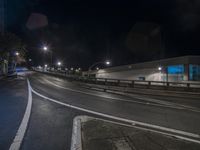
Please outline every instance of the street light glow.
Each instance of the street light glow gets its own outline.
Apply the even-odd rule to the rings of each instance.
[[[106,63],[105,61],[106,65],[110,65],[110,61],[106,61]]]
[[[45,51],[49,50],[48,49],[47,46],[44,46],[43,49]]]
[[[99,70],[99,67],[97,67],[96,70]]]
[[[56,64],[59,66],[61,66],[61,62],[60,61]]]
[[[158,67],[158,70],[161,71],[162,69],[162,67]]]
[[[18,56],[19,56],[19,52],[16,52],[15,55]]]
[[[48,65],[47,64],[43,65],[45,66],[46,69]]]

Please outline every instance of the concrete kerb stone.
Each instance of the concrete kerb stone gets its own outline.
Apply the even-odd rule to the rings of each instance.
[[[82,150],[82,141],[81,136],[82,138],[81,133],[81,123],[87,122],[88,121],[92,119],[92,117],[84,116],[76,116],[73,121],[72,137],[71,142],[71,150]]]

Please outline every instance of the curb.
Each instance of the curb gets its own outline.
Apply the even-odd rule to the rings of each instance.
[[[71,146],[71,150],[82,150],[82,141],[81,136],[82,138],[81,133],[81,123],[85,122],[91,119],[89,118],[91,117],[85,116],[76,116],[73,120],[73,126],[72,133]]]

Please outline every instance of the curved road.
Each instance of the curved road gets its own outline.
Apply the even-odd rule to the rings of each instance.
[[[140,95],[140,98],[123,95],[108,93],[85,88],[76,83],[59,78],[47,75],[36,73],[28,77],[32,91],[32,97],[33,103],[28,127],[20,149],[38,150],[47,149],[48,150],[70,149],[72,126],[73,118],[78,115],[85,115],[94,116],[121,123],[135,126],[140,128],[171,135],[190,141],[200,143],[200,108],[198,108],[200,102],[196,99],[184,99],[184,101],[191,101],[192,104],[199,104],[194,106],[187,106],[192,109],[187,109],[180,104],[174,103],[168,103],[168,101],[162,100],[162,97],[158,97],[154,98],[153,95],[149,101],[146,96]],[[182,97],[177,100],[181,102]],[[173,97],[170,98],[174,101]]]

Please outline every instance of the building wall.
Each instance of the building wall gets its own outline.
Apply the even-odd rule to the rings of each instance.
[[[171,58],[160,60],[148,62],[134,64],[119,66],[103,69],[96,71],[97,70],[83,72],[83,76],[87,76],[88,74],[91,76],[99,78],[107,78],[118,79],[137,80],[142,79],[141,77],[145,78],[145,80],[154,81],[176,81],[174,82],[181,81],[200,81],[200,57],[198,56],[183,56],[181,57]],[[158,68],[160,66],[162,67],[162,71],[159,71]]]
[[[106,78],[121,79],[134,80],[138,80],[142,78],[140,77],[144,77],[146,79],[144,80],[157,81],[162,81],[166,79],[166,74],[161,71],[158,71],[158,70],[154,68],[152,69],[144,69],[130,70],[126,71],[110,72],[106,72],[106,70],[99,70],[97,74],[96,75],[97,78]]]
[[[184,78],[184,74],[168,74],[168,78],[165,71],[165,70],[160,71],[155,68],[151,68],[153,69],[144,69],[130,70],[126,71],[110,72],[106,72],[106,70],[99,70],[97,74],[96,75],[97,78],[107,78],[118,79],[135,80],[142,80],[140,79],[145,78],[146,81],[164,81],[175,82],[182,81],[186,78]]]

